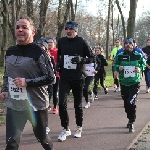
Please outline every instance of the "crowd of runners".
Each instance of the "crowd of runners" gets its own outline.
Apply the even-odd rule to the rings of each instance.
[[[59,114],[62,130],[58,136],[58,141],[64,141],[67,137],[71,135],[71,131],[69,127],[69,116],[67,110],[67,99],[70,92],[72,92],[74,100],[74,104],[76,123],[76,129],[73,136],[80,139],[82,132],[83,112],[83,108],[89,108],[91,103],[98,99],[99,83],[103,89],[105,94],[109,94],[107,85],[105,85],[105,81],[107,74],[105,67],[109,66],[104,54],[104,50],[102,46],[97,46],[92,49],[88,43],[83,38],[78,36],[78,23],[74,21],[67,22],[64,28],[67,36],[61,38],[57,41],[51,37],[43,37],[34,42],[35,28],[32,20],[28,17],[20,17],[16,22],[15,34],[18,45],[9,47],[6,53],[6,64],[4,73],[3,82],[0,98],[2,100],[6,100],[7,107],[6,122],[6,150],[18,150],[21,136],[25,125],[28,119],[31,122],[35,136],[45,150],[53,150],[53,143],[49,136],[48,113],[50,110],[54,114]],[[116,46],[112,50],[109,58],[112,62],[112,76],[114,80],[114,92],[121,92],[120,95],[124,101],[124,107],[128,120],[127,127],[129,128],[129,132],[135,132],[134,123],[136,119],[136,102],[139,90],[140,90],[140,81],[143,77],[143,72],[145,76],[146,86],[146,93],[150,93],[150,72],[149,74],[150,66],[150,39],[148,39],[146,47],[141,49],[136,45],[136,41],[131,38],[125,38],[122,45],[120,39],[116,39],[115,42]],[[85,105],[82,107],[82,99],[85,99]],[[51,103],[51,99],[53,99],[53,104]]]

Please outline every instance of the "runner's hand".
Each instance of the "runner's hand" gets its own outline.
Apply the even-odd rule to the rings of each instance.
[[[0,95],[0,100],[5,100],[6,98],[7,96],[8,98],[8,92],[2,92]]]
[[[136,73],[141,71],[139,67],[135,67],[135,71],[134,69],[135,73]]]
[[[75,57],[71,59],[71,63],[73,64],[77,64],[81,62],[81,57],[79,56],[75,56]]]
[[[119,67],[119,71],[121,71],[125,68],[122,66],[121,66]]]
[[[15,78],[13,81],[16,86],[19,87],[27,87],[27,82],[26,84],[25,78]]]

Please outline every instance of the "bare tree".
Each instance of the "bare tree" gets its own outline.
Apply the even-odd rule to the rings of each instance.
[[[27,6],[27,16],[28,16],[32,19],[34,20],[34,16],[33,13],[34,15],[33,11],[34,13],[33,8],[33,0],[26,0]]]
[[[9,33],[8,35],[9,27],[8,23],[9,21],[9,11],[8,13],[9,7],[9,3],[8,1],[10,0],[1,0],[1,1],[3,5],[3,11],[2,9],[1,14],[3,18],[3,22],[2,27],[3,31],[2,44],[1,50],[0,61],[0,66],[3,67],[4,65],[4,58],[8,45],[8,39]]]
[[[12,9],[9,11],[9,16],[12,16],[10,17],[9,18],[9,26],[12,36],[12,44],[15,45],[16,44],[15,35],[15,27],[16,19],[18,19],[19,14],[20,16],[20,11],[22,6],[23,0],[11,0],[10,3]]]
[[[62,31],[66,22],[69,15],[69,12],[71,5],[72,0],[66,0],[65,6],[66,8],[66,10],[63,9],[63,4],[62,0],[59,0],[58,13],[57,18],[57,22],[58,28],[56,40],[58,41],[58,40],[61,36]],[[65,13],[64,14],[61,12],[65,11]]]
[[[73,20],[74,22],[75,18],[77,9],[77,4],[78,0],[76,0],[76,1],[75,5],[74,5],[72,0],[71,1],[71,20]]]
[[[130,0],[130,6],[129,17],[127,23],[127,37],[131,37],[134,38],[134,34],[135,22],[136,12],[137,4],[138,0]]]
[[[108,59],[108,57],[109,53],[108,55],[109,47],[109,32],[110,18],[110,12],[111,4],[111,0],[109,0],[108,9],[108,15],[107,26],[106,37],[107,35],[106,39],[107,37],[106,42],[106,59]]]
[[[46,20],[47,12],[48,8],[49,0],[41,0],[40,7],[40,21],[39,26],[37,30],[37,35],[36,33],[35,39],[39,39],[41,37],[46,36],[44,34],[45,30]]]
[[[116,2],[119,12],[121,16],[122,23],[123,31],[123,35],[125,39],[126,37],[126,31],[124,18],[121,8],[119,4],[119,0],[116,0]]]

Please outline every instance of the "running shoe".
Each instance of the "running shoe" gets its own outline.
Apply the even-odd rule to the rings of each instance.
[[[76,130],[75,128],[74,138],[80,138],[81,136],[82,131],[82,127],[78,126],[77,126]]]
[[[86,102],[85,106],[83,107],[85,108],[89,108],[90,106],[90,102]]]
[[[92,91],[92,94],[90,96],[90,101],[91,103],[94,102],[94,95]]]
[[[64,128],[58,137],[58,140],[62,142],[62,141],[66,140],[66,137],[71,135],[71,133],[70,129],[67,130],[65,129]]]
[[[53,114],[58,114],[58,108],[56,107],[57,108],[53,108]]]

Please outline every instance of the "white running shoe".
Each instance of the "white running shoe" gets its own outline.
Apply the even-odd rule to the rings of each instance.
[[[94,99],[97,100],[98,98],[97,94],[96,96],[95,94]]]
[[[150,87],[146,86],[146,93],[149,93],[150,91]]]
[[[120,92],[121,91],[119,87],[118,86],[114,92]]]
[[[62,142],[62,141],[66,140],[66,136],[70,136],[71,134],[71,133],[70,129],[67,130],[65,129],[64,128],[58,137],[58,140]]]
[[[48,127],[46,127],[46,133],[47,135],[50,131],[50,128]]]
[[[92,91],[92,94],[90,96],[90,101],[91,103],[94,102],[94,95]]]
[[[76,130],[75,128],[74,138],[78,138],[81,137],[82,127],[78,126],[77,126]]]
[[[89,108],[90,106],[90,102],[87,102],[84,107],[85,108]]]

